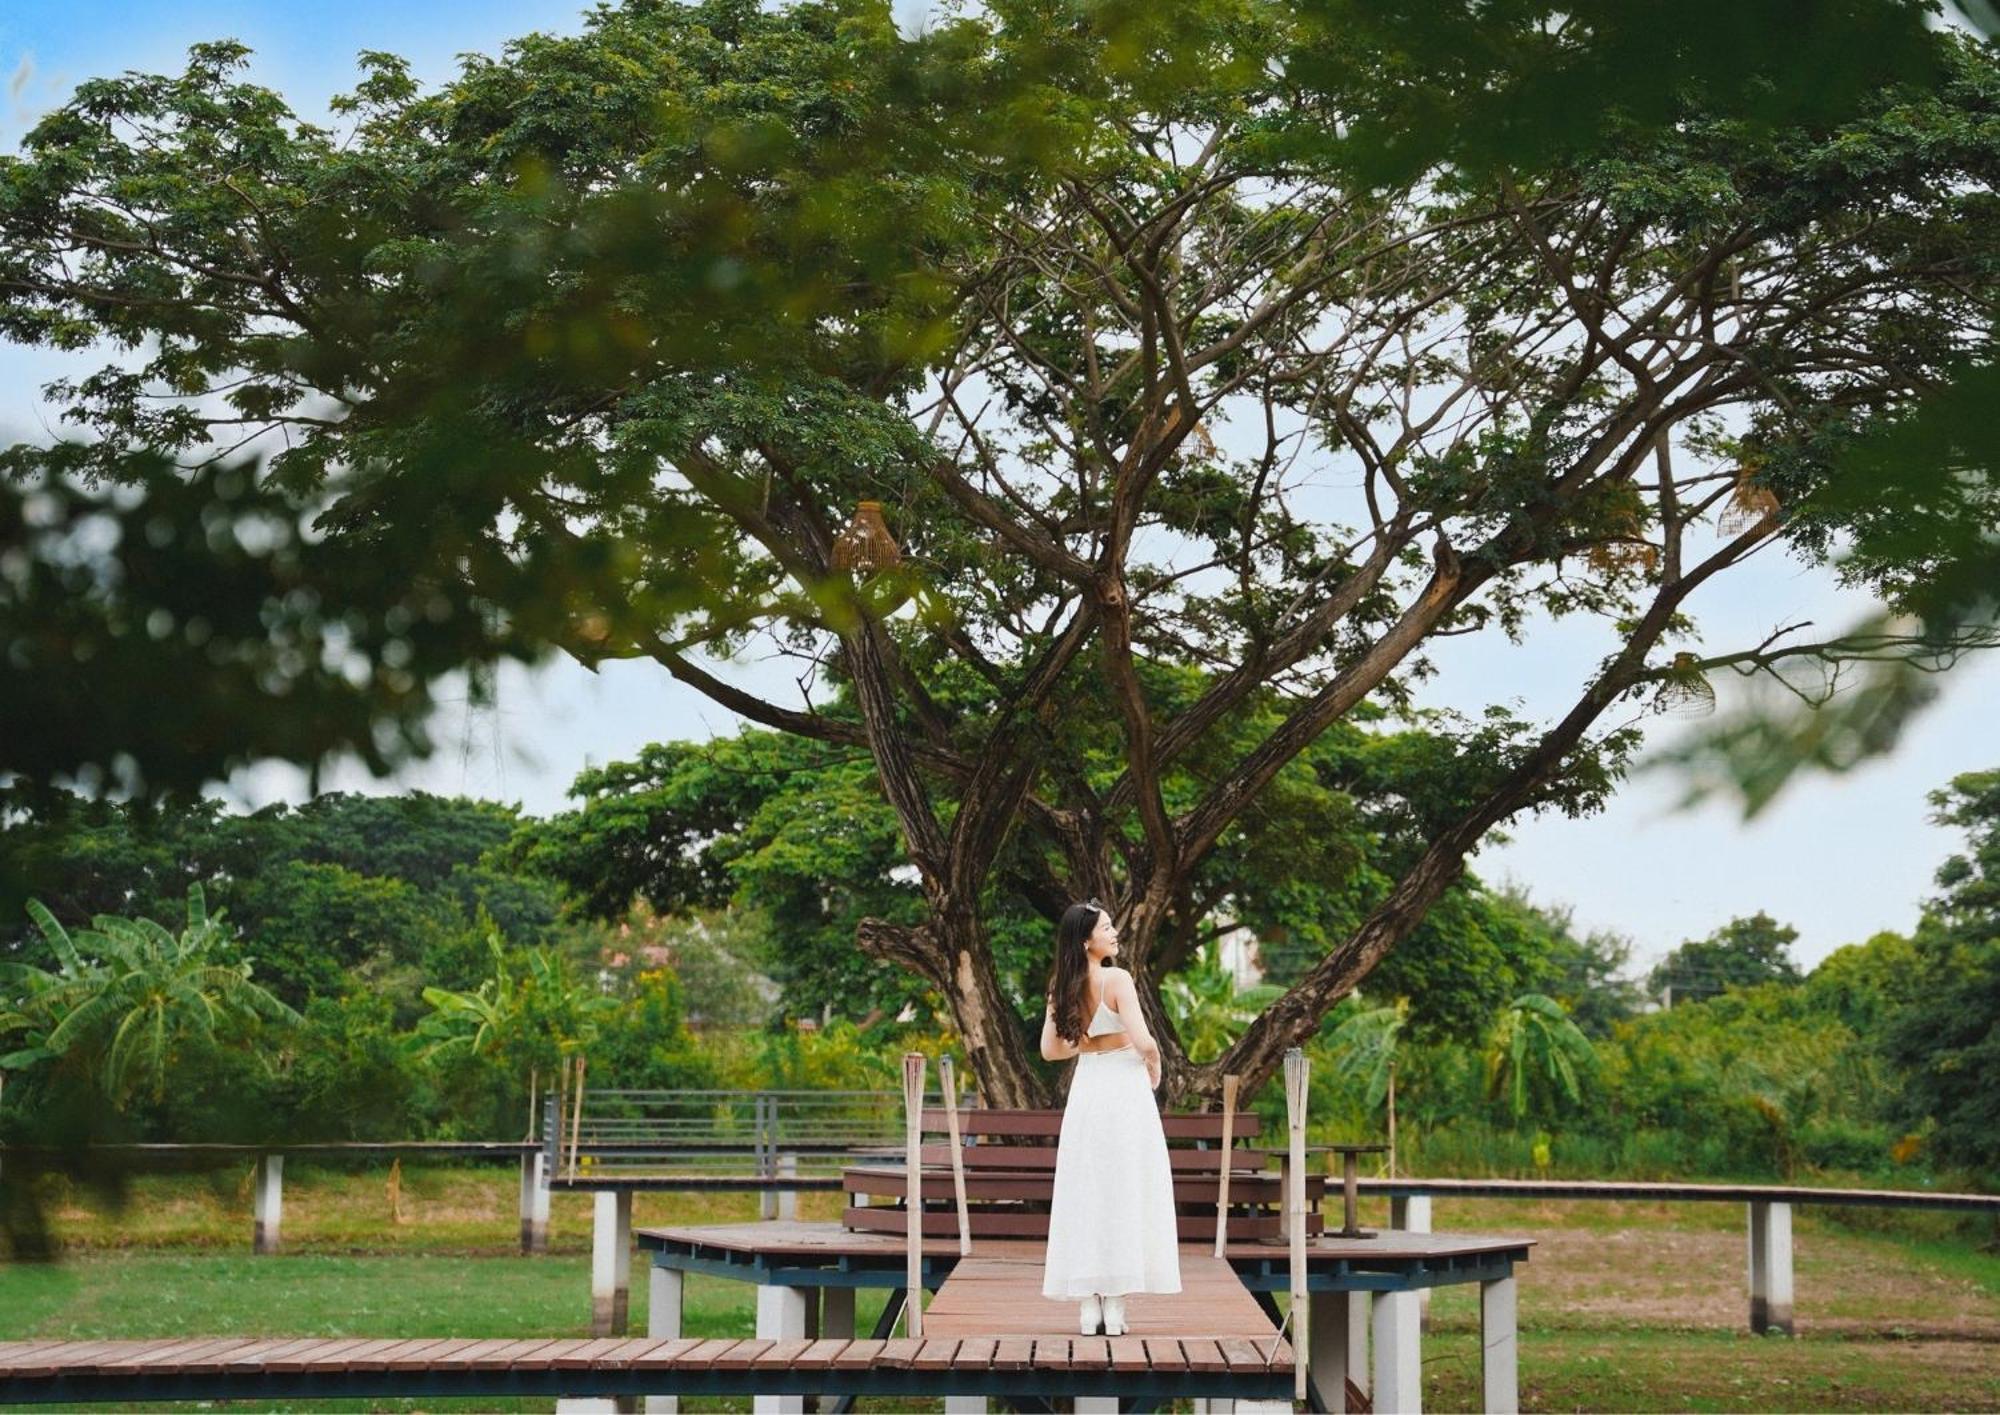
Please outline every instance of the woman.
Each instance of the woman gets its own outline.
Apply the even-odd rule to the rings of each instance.
[[[1176,1293],[1181,1290],[1173,1183],[1164,1134],[1152,1092],[1160,1082],[1160,1052],[1142,1016],[1132,975],[1107,961],[1117,953],[1118,933],[1109,915],[1094,900],[1070,906],[1060,921],[1041,1044],[1044,1060],[1078,1059],[1059,1134],[1043,1288],[1044,1297],[1081,1299],[1080,1332],[1116,1336],[1126,1331],[1123,1295],[1134,1292]]]

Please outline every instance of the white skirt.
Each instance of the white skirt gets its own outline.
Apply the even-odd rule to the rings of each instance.
[[[1043,1286],[1044,1297],[1078,1299],[1092,1294],[1175,1293],[1181,1291],[1175,1199],[1166,1142],[1144,1059],[1134,1047],[1078,1056],[1059,1134]]]

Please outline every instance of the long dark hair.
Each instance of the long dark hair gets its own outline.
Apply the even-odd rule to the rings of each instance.
[[[1082,1014],[1088,995],[1088,972],[1093,962],[1084,945],[1096,928],[1100,914],[1107,912],[1094,899],[1073,904],[1064,912],[1058,924],[1054,959],[1050,974],[1048,996],[1057,1035],[1067,1041],[1080,1042],[1089,1021]]]

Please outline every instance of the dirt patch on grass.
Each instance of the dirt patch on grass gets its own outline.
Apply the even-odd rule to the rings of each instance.
[[[1615,1229],[1510,1224],[1507,1229],[1536,1239],[1530,1262],[1520,1270],[1522,1321],[1528,1327],[1742,1331],[1748,1322],[1746,1239],[1742,1231],[1679,1227],[1665,1215],[1637,1226]],[[1940,1270],[1891,1240],[1825,1230],[1795,1235],[1795,1317],[1800,1333],[1899,1339],[1929,1337],[1971,1342],[1990,1361],[2000,1340],[2000,1301],[1975,1281]],[[1456,1324],[1477,1321],[1469,1302],[1453,1301],[1440,1312]]]

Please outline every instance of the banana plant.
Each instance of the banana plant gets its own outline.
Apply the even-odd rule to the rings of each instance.
[[[1535,1094],[1551,1092],[1575,1105],[1582,1100],[1582,1078],[1594,1070],[1598,1058],[1588,1039],[1574,1024],[1559,1002],[1538,992],[1519,995],[1500,1012],[1490,1036],[1485,1055],[1488,1100],[1505,1099],[1516,1124],[1524,1118]]]
[[[213,1039],[220,1029],[264,1020],[295,1025],[300,1019],[295,1011],[251,980],[251,963],[221,961],[233,936],[220,911],[210,916],[199,882],[189,887],[187,924],[178,935],[152,919],[96,916],[91,929],[68,931],[38,899],[26,907],[58,964],[53,972],[17,963],[0,963],[0,1036],[24,1036],[28,1045],[0,1056],[0,1069],[23,1070],[45,1063],[71,1061],[92,1071],[109,1101],[121,1107],[142,1091],[155,1100],[163,1096],[175,1056],[194,1038]]]

